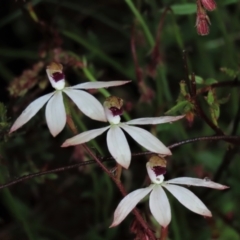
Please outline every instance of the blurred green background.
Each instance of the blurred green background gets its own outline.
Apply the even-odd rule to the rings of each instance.
[[[187,114],[187,118],[176,123],[145,127],[158,137],[167,145],[195,137],[212,136],[217,133],[195,112],[188,90],[180,92],[180,81],[185,80],[187,85],[187,75],[193,72],[197,75],[197,90],[214,83],[235,82],[230,86],[211,88],[196,97],[207,117],[227,135],[239,135],[240,131],[238,126],[240,117],[238,76],[239,78],[240,10],[240,2],[236,0],[222,0],[217,2],[218,9],[208,14],[211,21],[210,34],[204,37],[197,35],[195,26],[196,6],[195,1],[119,0],[74,0],[41,0],[25,1],[3,0],[0,4],[0,99],[1,103],[0,108],[0,180],[2,184],[27,174],[65,166],[90,159],[81,147],[59,148],[64,140],[73,135],[66,126],[62,133],[55,138],[51,136],[45,123],[44,108],[29,122],[9,137],[8,132],[13,122],[30,102],[42,95],[52,91],[45,72],[46,65],[53,61],[62,62],[67,81],[71,85],[96,79],[102,81],[131,79],[132,83],[120,87],[107,89],[111,94],[123,98],[125,102],[125,109],[131,119],[164,115],[168,110],[171,115]],[[61,172],[46,175],[19,183],[11,187],[0,190],[0,240],[86,240],[134,239],[134,235],[129,230],[134,217],[131,213],[119,227],[108,229],[115,209],[122,197],[115,186],[105,173],[96,164]],[[187,210],[169,195],[173,218],[169,228],[168,239],[181,240],[208,240],[212,239],[231,240],[240,239],[240,190],[239,186],[240,176],[239,146],[223,141],[205,142],[201,141],[178,147],[172,150],[173,154],[168,160],[168,169],[165,179],[183,176],[214,179],[231,188],[224,191],[191,187],[190,189],[212,210],[213,219],[206,219]],[[144,186],[146,175],[145,165],[147,157],[134,157],[129,170],[123,172],[122,180],[128,192]],[[100,127],[105,125],[84,117],[72,104],[73,119],[79,131]],[[88,144],[97,155],[110,156],[106,146],[105,134]],[[137,205],[157,233],[160,228],[150,216],[147,200]],[[132,139],[128,138],[133,153],[144,151]],[[183,49],[187,54],[189,73],[184,70]],[[102,91],[91,91],[102,103],[105,97]],[[114,162],[108,162],[109,169],[115,166]],[[166,12],[166,6],[172,9]]]

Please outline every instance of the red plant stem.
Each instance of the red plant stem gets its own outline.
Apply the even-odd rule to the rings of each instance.
[[[87,160],[89,161],[77,163],[72,165],[62,167],[50,170],[34,173],[26,175],[23,176],[0,186],[0,189],[6,188],[16,184],[25,180],[31,179],[35,177],[36,177],[53,173],[66,171],[71,169],[96,163],[96,161],[94,160]],[[201,137],[185,140],[168,146],[169,150],[179,146],[190,143],[201,141],[206,141],[231,140],[235,140],[240,142],[240,137],[238,136],[212,136],[208,137]],[[145,152],[137,153],[133,153],[132,156],[133,157],[141,156],[153,154],[155,153],[147,151]],[[114,159],[111,157],[105,157],[101,159],[101,162],[111,161]]]
[[[161,235],[159,240],[166,240],[168,235],[168,227],[164,228],[163,226],[161,229]]]
[[[94,153],[90,150],[86,144],[81,144],[88,153],[97,163],[103,170],[104,172],[108,174],[108,175],[114,182],[123,196],[125,197],[127,194],[124,187],[120,181],[120,177],[116,178],[114,176],[102,162],[98,157],[96,157]],[[136,218],[143,228],[144,228],[150,239],[155,240],[156,238],[153,233],[149,228],[147,224],[137,209],[138,208],[134,208],[133,211],[134,214]],[[77,134],[77,130],[70,115],[67,115],[67,124],[71,130],[74,134]]]

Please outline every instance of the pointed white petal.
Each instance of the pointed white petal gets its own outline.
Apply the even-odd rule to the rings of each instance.
[[[11,133],[15,131],[31,119],[42,107],[52,96],[55,93],[53,92],[48,94],[47,94],[37,99],[30,104],[22,113],[17,119],[14,123],[10,130],[10,134]]]
[[[211,213],[200,199],[190,191],[187,189],[183,187],[175,185],[167,184],[163,184],[162,186],[166,188],[180,203],[190,210],[201,215],[211,217],[212,215]]]
[[[90,118],[96,120],[105,122],[107,121],[103,107],[99,101],[94,97],[88,93],[80,90],[77,90],[69,88],[66,88],[62,91],[64,91],[84,114]]]
[[[114,126],[114,125],[110,127],[110,129],[107,134],[107,143],[109,151],[116,161],[122,166],[127,169],[129,167],[131,159],[131,154],[129,146],[125,136],[122,130],[117,126]]]
[[[47,104],[45,114],[48,127],[51,133],[54,137],[58,135],[63,129],[66,123],[66,114],[64,105],[63,100],[62,92],[60,91],[56,91],[54,95],[49,101]]]
[[[66,140],[61,146],[62,147],[66,147],[81,144],[89,141],[95,138],[100,135],[110,127],[108,125],[107,127],[96,129],[84,132],[77,135],[73,137]]]
[[[110,87],[119,86],[130,82],[132,81],[125,81],[119,80],[121,81],[117,81],[101,82],[89,82],[78,84],[74,86],[70,87],[72,88],[77,89],[93,89],[106,88]]]
[[[159,224],[164,227],[164,228],[168,226],[171,220],[171,211],[169,201],[166,195],[166,194],[160,185],[154,185],[154,187],[150,195],[150,210],[152,214]]]
[[[110,227],[114,227],[120,224],[126,217],[135,207],[141,199],[142,199],[152,190],[153,186],[152,184],[151,186],[133,191],[123,198],[117,207],[114,213],[114,218],[112,223]]]
[[[206,178],[207,179],[202,179],[186,177],[181,177],[179,178],[172,179],[168,181],[166,181],[166,183],[173,184],[179,184],[191,186],[190,185],[196,186],[207,187],[216,189],[220,190],[223,190],[230,187],[223,185],[214,182]]]
[[[184,117],[186,115],[182,115],[178,116],[168,116],[158,117],[142,118],[131,120],[125,123],[132,125],[138,125],[157,124],[167,123],[170,122],[170,123],[178,120]]]
[[[171,155],[171,151],[158,139],[150,133],[147,131],[143,129],[137,127],[129,126],[125,124],[121,124],[120,127],[126,131],[133,139],[146,149],[152,152],[167,155]]]

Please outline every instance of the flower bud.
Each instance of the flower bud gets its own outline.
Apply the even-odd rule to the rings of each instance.
[[[216,2],[213,0],[201,0],[202,6],[208,11],[212,11],[216,9]]]
[[[199,6],[197,12],[196,23],[197,33],[200,35],[205,36],[203,35],[208,35],[209,33],[209,26],[211,23],[209,18],[204,9],[201,6],[199,9]]]

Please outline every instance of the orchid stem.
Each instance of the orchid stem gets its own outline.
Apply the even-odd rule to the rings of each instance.
[[[139,12],[131,0],[125,0],[125,1],[139,22],[142,26],[144,33],[148,41],[151,48],[155,47],[154,46],[154,39],[147,25]]]
[[[87,66],[87,62],[85,57],[83,57],[83,62],[85,66],[85,67],[82,68],[83,72],[89,81],[94,82],[98,81],[96,79],[88,68]],[[112,95],[105,89],[98,89],[101,94],[106,98]],[[125,119],[127,121],[131,120],[130,116],[125,112],[124,111],[123,116]]]
[[[87,146],[86,144],[83,144],[83,146],[85,149],[89,154],[98,164],[109,176],[114,182],[124,197],[127,195],[125,190],[123,186],[119,180],[112,175],[112,174],[106,167],[92,152]],[[135,207],[133,210],[134,215],[142,226],[148,234],[150,238],[150,239],[154,240],[156,239],[154,235],[142,217],[139,212]]]
[[[108,174],[108,175],[114,182],[124,197],[126,196],[126,192],[123,185],[121,184],[120,179],[122,168],[119,164],[117,167],[117,177],[116,179],[113,175],[102,162],[98,157],[96,157],[94,153],[90,150],[86,144],[81,144],[88,153],[97,163],[103,170],[104,172]],[[150,238],[150,239],[154,240],[156,239],[154,235],[142,217],[139,212],[135,207],[133,210],[133,212],[139,222],[148,234]],[[67,115],[67,124],[73,133],[76,134],[78,133],[77,129],[70,115]]]
[[[159,240],[166,240],[168,235],[168,227],[164,227],[166,228],[162,227],[161,230],[161,235]]]
[[[117,164],[116,177],[116,179],[120,182],[121,181],[122,167],[121,165]]]
[[[97,80],[95,78],[86,66],[82,68],[84,74],[87,78],[88,80],[92,82],[96,82]],[[98,91],[102,93],[102,94],[105,98],[110,96],[110,93],[105,89],[98,89]]]

